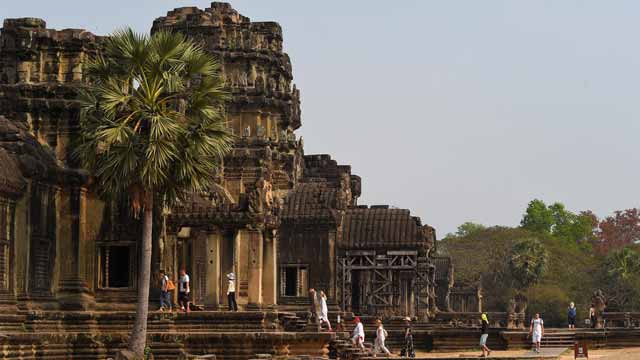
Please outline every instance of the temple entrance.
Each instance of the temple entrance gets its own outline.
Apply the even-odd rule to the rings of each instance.
[[[227,274],[232,272],[236,273],[236,279],[239,277],[236,270],[235,272],[235,258],[236,254],[235,247],[235,235],[234,231],[223,231],[222,241],[220,249],[220,283],[219,304],[225,308],[228,306],[227,290],[228,284]],[[239,297],[239,285],[238,280],[236,280],[236,299],[237,301]]]
[[[206,233],[192,233],[190,237],[177,240],[177,257],[178,271],[184,267],[190,279],[191,300],[195,305],[200,305],[204,304],[207,284],[206,265],[206,257],[207,251],[206,247],[207,241]],[[179,274],[177,274],[177,279],[179,282]]]
[[[362,280],[361,282],[362,272],[358,270],[351,271],[351,281],[352,279],[351,288],[351,308],[353,312],[358,314],[362,313],[365,304],[364,304],[362,300],[363,290],[361,286]]]

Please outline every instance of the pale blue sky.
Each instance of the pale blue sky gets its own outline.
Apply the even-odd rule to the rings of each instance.
[[[298,133],[304,136],[306,153],[328,153],[363,177],[363,204],[388,204],[409,209],[436,228],[440,237],[466,220],[490,224],[517,225],[527,202],[533,198],[564,202],[571,210],[592,209],[601,217],[616,209],[636,207],[640,196],[639,138],[640,60],[640,1],[444,1],[231,1],[234,7],[253,20],[275,20],[283,26],[286,51],[291,55],[295,80],[302,93],[303,128]],[[50,28],[82,27],[103,35],[124,24],[146,32],[155,18],[178,6],[208,7],[209,1],[148,0],[74,1],[1,0],[0,18],[30,16],[44,18]]]

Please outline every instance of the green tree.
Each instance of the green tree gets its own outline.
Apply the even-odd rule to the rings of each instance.
[[[588,247],[595,240],[595,233],[598,223],[597,217],[591,211],[584,211],[578,214],[568,211],[562,203],[557,202],[547,206],[543,201],[535,199],[529,203],[521,222],[521,227],[532,232],[540,234],[549,234],[556,238],[571,244],[583,244]]]
[[[192,192],[207,190],[224,155],[230,150],[233,141],[224,119],[224,103],[227,98],[217,62],[198,45],[179,33],[160,32],[148,37],[128,29],[116,32],[106,40],[102,52],[87,64],[88,84],[79,91],[79,100],[81,105],[80,138],[76,153],[82,164],[94,177],[99,191],[108,198],[114,199],[125,194],[130,198],[134,215],[143,212],[143,225],[135,323],[129,339],[129,350],[139,358],[143,357],[146,340],[151,259],[153,210],[154,202],[169,206]]]
[[[458,226],[456,233],[454,235],[460,237],[469,235],[476,232],[483,230],[486,228],[484,225],[476,223],[470,222],[466,222]]]
[[[521,222],[521,227],[532,232],[537,233],[547,234],[551,233],[551,230],[554,223],[554,215],[553,213],[542,200],[534,199],[529,203],[525,213]]]

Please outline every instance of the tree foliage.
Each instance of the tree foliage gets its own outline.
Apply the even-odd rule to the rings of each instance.
[[[534,199],[529,203],[520,225],[525,229],[535,233],[550,234],[554,221],[554,217],[552,212],[542,200]]]
[[[548,256],[546,249],[538,239],[532,238],[526,238],[519,241],[514,244],[508,261],[508,266],[516,289],[521,290],[525,289],[538,282],[544,272]]]
[[[534,199],[529,204],[522,219],[521,224],[523,228],[535,233],[549,235],[572,244],[589,244],[595,239],[594,230],[598,224],[597,218],[591,211],[584,211],[576,214],[566,209],[563,203],[557,202],[547,206],[542,200]]]
[[[167,201],[172,202],[189,193],[206,189],[224,154],[230,150],[232,139],[224,119],[224,103],[228,96],[224,91],[218,63],[198,45],[180,33],[159,32],[150,37],[135,33],[129,29],[116,32],[107,39],[103,52],[87,65],[87,73],[92,84],[80,90],[81,118],[81,137],[77,152],[85,168],[91,170],[98,183],[98,189],[107,194],[130,193],[134,200],[141,198],[141,192],[161,193]]]
[[[616,211],[613,216],[608,216],[599,223],[596,233],[597,239],[596,243],[597,247],[601,252],[605,253],[611,250],[622,248],[629,245],[638,244],[640,241],[640,210],[634,208],[621,211]]]
[[[640,309],[640,252],[637,247],[626,247],[611,252],[605,259],[604,264],[604,271],[602,278],[605,292],[608,296],[608,306],[610,310],[627,311],[632,311]]]
[[[466,222],[458,226],[455,236],[459,236],[460,237],[469,235],[478,231],[484,230],[486,228],[484,225],[476,223],[470,222]]]

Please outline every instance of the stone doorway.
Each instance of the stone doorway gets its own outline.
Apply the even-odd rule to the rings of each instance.
[[[197,305],[203,305],[205,301],[205,297],[207,290],[207,261],[206,257],[207,251],[207,238],[205,233],[197,233],[187,238],[179,239],[177,245],[177,255],[178,271],[184,267],[190,279],[191,301]],[[179,281],[179,272],[176,280]]]

